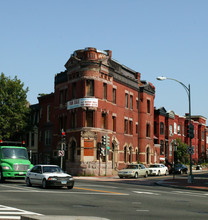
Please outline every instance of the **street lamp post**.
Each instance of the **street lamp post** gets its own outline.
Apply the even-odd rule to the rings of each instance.
[[[157,80],[161,80],[160,81],[168,79],[168,80],[172,80],[177,82],[183,86],[186,91],[187,95],[188,95],[189,109],[189,129],[191,126],[191,98],[190,89],[190,85],[189,83],[188,87],[181,82],[175,79],[162,76],[161,77],[157,77]],[[188,177],[188,183],[193,183],[192,167],[192,153],[191,149],[192,149],[191,141],[191,137],[189,137],[189,145],[190,153],[189,151],[190,155],[190,175]]]

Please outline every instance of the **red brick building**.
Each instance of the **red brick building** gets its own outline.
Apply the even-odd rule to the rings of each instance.
[[[65,65],[66,70],[60,73],[55,76],[55,89],[54,93],[39,98],[40,112],[44,113],[44,117],[40,117],[39,132],[41,137],[39,143],[39,149],[41,153],[40,159],[44,162],[55,161],[59,163],[58,152],[61,142],[60,131],[63,129],[66,133],[66,139],[67,147],[64,163],[67,169],[73,174],[111,174],[114,170],[122,168],[128,163],[140,161],[146,164],[155,162],[154,157],[153,129],[154,125],[154,97],[155,89],[153,85],[144,81],[140,81],[140,73],[137,72],[123,65],[112,59],[112,53],[110,50],[106,51],[100,51],[94,48],[87,48],[82,50],[78,50],[73,53]],[[110,140],[110,149],[108,155],[100,156],[100,149],[103,134],[109,136]]]
[[[156,147],[159,145],[160,149],[160,162],[165,162],[173,163],[174,159],[174,151],[178,149],[174,147],[176,139],[180,139],[183,143],[186,143],[189,147],[189,139],[187,135],[188,126],[189,122],[188,114],[185,116],[181,116],[177,115],[172,111],[167,112],[164,107],[153,111],[155,112],[154,119],[154,132],[155,138],[154,142]],[[192,158],[196,163],[201,160],[202,161],[206,160],[207,152],[208,147],[205,140],[207,136],[206,133],[207,128],[206,127],[206,119],[202,116],[191,116],[191,122],[194,126],[194,137],[191,141],[193,152]]]

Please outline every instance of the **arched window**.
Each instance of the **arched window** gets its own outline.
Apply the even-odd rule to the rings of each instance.
[[[146,152],[146,163],[149,164],[149,147],[147,147]]]
[[[124,160],[125,164],[127,162],[126,158],[127,160],[127,147],[124,147]]]
[[[132,147],[130,147],[129,150],[129,163],[132,163]]]

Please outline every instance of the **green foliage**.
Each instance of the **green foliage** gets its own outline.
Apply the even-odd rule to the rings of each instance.
[[[28,88],[24,89],[24,85],[15,75],[14,79],[5,76],[4,73],[1,73],[0,78],[0,139],[7,140],[20,140],[26,128],[28,120],[29,112],[29,108],[27,100],[26,101],[27,96]]]
[[[187,149],[188,145],[182,142],[180,139],[176,139],[177,149],[177,151],[175,151],[175,162],[180,163],[187,164],[189,161],[189,156],[187,152]]]

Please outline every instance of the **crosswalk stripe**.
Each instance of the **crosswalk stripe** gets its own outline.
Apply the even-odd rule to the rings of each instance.
[[[12,207],[1,205],[0,206],[0,219],[20,219],[21,217],[21,215],[43,215],[38,213],[37,213],[24,210]]]

